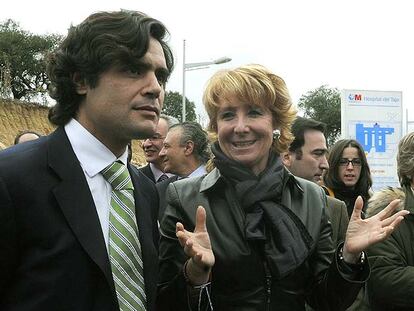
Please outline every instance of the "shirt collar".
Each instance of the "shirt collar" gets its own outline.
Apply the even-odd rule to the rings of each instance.
[[[75,154],[79,161],[82,167],[89,177],[93,177],[102,171],[106,167],[115,161],[120,160],[123,164],[127,163],[128,152],[126,147],[124,153],[118,158],[101,142],[94,136],[75,119],[71,119],[69,123],[66,124],[64,128]]]
[[[199,167],[190,174],[189,175],[188,177],[196,177],[201,176],[207,174],[206,167],[205,169],[205,165],[200,165]]]
[[[162,176],[160,175],[166,174],[169,178],[176,175],[169,173],[165,173],[156,167],[153,163],[149,163],[150,168],[154,176],[155,181],[159,181],[157,180]]]

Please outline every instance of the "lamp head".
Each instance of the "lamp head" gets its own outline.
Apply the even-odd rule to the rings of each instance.
[[[223,57],[219,58],[213,61],[215,65],[216,64],[221,64],[226,63],[231,61],[231,58],[227,57]]]

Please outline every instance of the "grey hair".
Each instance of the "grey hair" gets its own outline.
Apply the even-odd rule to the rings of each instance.
[[[172,126],[169,130],[177,128],[182,130],[180,141],[180,145],[185,145],[188,141],[192,141],[194,144],[194,154],[202,163],[206,163],[210,158],[210,149],[207,132],[203,130],[200,124],[193,122],[188,121],[188,122],[179,123]]]
[[[164,119],[167,123],[169,129],[170,128],[174,125],[179,123],[178,119],[172,116],[171,116],[164,114],[160,114],[160,119]]]

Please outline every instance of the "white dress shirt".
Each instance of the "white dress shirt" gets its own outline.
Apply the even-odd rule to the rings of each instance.
[[[122,156],[118,158],[103,144],[89,132],[78,122],[73,118],[64,128],[76,156],[79,161],[82,168],[95,204],[98,216],[101,226],[106,245],[108,251],[109,229],[109,218],[111,194],[112,190],[111,186],[100,173],[103,169],[112,163],[117,160],[121,161],[123,164],[127,163],[127,159],[128,153],[126,148]]]

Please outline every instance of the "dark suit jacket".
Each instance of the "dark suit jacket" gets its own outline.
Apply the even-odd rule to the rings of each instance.
[[[156,183],[155,177],[151,169],[149,164],[146,165],[146,166],[139,168],[140,171],[155,183]]]
[[[81,167],[62,127],[50,135],[28,143],[12,147],[0,153],[0,311],[42,311],[46,310],[107,311],[119,310],[106,247],[93,199]],[[135,189],[136,214],[143,256],[145,287],[149,310],[154,310],[158,267],[157,257],[158,253],[158,228],[156,223],[158,200],[155,186],[136,169],[128,166]]]
[[[156,184],[157,192],[158,190],[159,200],[159,204],[158,219],[161,224],[161,222],[162,218],[167,205],[166,198],[166,194],[168,185],[173,182],[177,181],[179,177],[177,176],[173,176],[163,181]]]
[[[332,228],[332,235],[333,241],[335,246],[339,245],[339,243],[345,241],[346,232],[348,225],[349,221],[346,204],[342,201],[339,200],[332,197],[327,196],[327,210],[329,218],[331,222]]]

